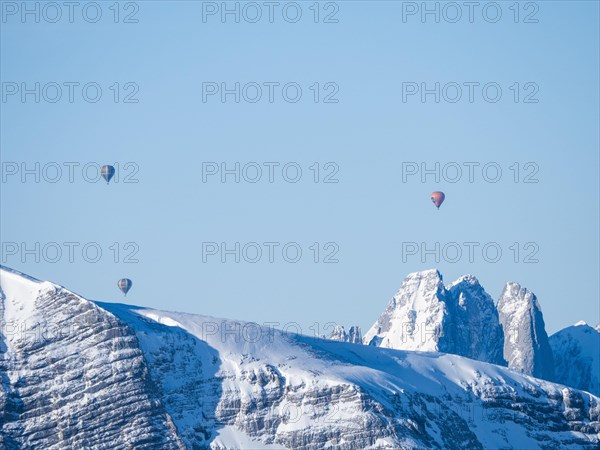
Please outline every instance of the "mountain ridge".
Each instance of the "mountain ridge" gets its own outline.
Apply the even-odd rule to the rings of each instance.
[[[585,449],[598,447],[600,426],[600,399],[588,393],[523,375],[502,367],[450,354],[413,352],[357,345],[289,333],[247,322],[158,310],[130,305],[89,301],[49,282],[41,282],[43,288],[0,268],[0,284],[2,288],[2,365],[1,404],[15,406],[3,409],[0,443],[8,449],[24,447],[53,449],[76,447],[103,450],[131,442],[138,448],[274,449],[287,448],[314,450],[326,447],[336,450],[454,448],[541,448],[548,445]],[[33,394],[34,404],[26,399]]]
[[[365,335],[362,344],[405,350],[430,351],[442,351],[505,366],[517,371],[540,378],[562,383],[600,395],[599,364],[591,355],[600,354],[596,341],[588,338],[585,342],[576,342],[586,338],[582,335],[570,336],[570,342],[559,345],[557,335],[570,328],[562,329],[554,335],[554,348],[550,345],[540,304],[535,294],[515,281],[507,282],[497,302],[494,302],[476,277],[471,274],[463,275],[448,284],[444,284],[442,275],[436,268],[408,274],[378,319]],[[600,324],[593,328],[581,321],[574,326],[585,326],[600,333]],[[560,360],[557,369],[561,373],[555,375],[554,352]],[[579,371],[577,375],[569,375],[572,363]],[[585,350],[594,345],[594,351]]]

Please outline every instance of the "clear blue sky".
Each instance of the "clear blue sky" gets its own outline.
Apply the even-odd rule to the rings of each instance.
[[[518,281],[538,294],[550,333],[580,320],[599,322],[599,91],[598,2],[538,2],[537,23],[523,23],[524,9],[515,24],[512,2],[502,2],[502,19],[490,24],[475,10],[474,22],[421,21],[414,15],[402,20],[402,2],[338,2],[337,23],[314,23],[311,2],[301,2],[303,17],[298,23],[287,23],[276,9],[273,22],[223,22],[211,15],[203,23],[201,2],[138,1],[137,23],[114,23],[111,2],[101,2],[103,17],[96,23],[87,23],[76,9],[73,24],[63,17],[58,23],[6,16],[1,31],[1,75],[3,83],[41,83],[52,98],[52,82],[99,83],[104,94],[98,103],[86,103],[76,89],[73,104],[63,98],[56,103],[9,96],[1,104],[2,162],[36,164],[79,162],[72,184],[66,174],[56,183],[19,182],[19,176],[7,177],[1,188],[1,239],[3,243],[98,242],[105,252],[99,263],[84,262],[79,246],[72,264],[65,255],[56,263],[3,254],[4,264],[42,279],[50,279],[94,300],[124,301],[115,283],[125,275],[135,283],[125,301],[146,306],[264,322],[298,322],[307,334],[312,322],[362,325],[364,332],[375,321],[408,272],[437,266],[448,282],[465,273],[475,274],[495,300],[506,281]],[[207,162],[296,162],[305,170],[299,183],[286,183],[277,172],[275,183],[202,182],[202,163]],[[202,262],[202,242],[298,242],[305,252],[299,264],[287,263],[276,253],[276,263],[220,263],[216,256]],[[300,83],[304,95],[298,103],[285,103],[277,90],[274,103],[220,102],[215,95],[202,103],[202,82],[259,82]],[[487,103],[476,89],[474,102],[420,102],[417,95],[402,102],[402,83],[497,82],[504,90],[500,102]],[[484,261],[479,251],[471,263],[465,255],[456,263],[402,257],[402,243],[499,242],[504,254],[498,263]],[[402,181],[402,162],[499,163],[504,175],[497,184],[484,181],[480,168],[471,184],[466,175],[457,183],[412,177]],[[80,166],[86,163],[134,162],[139,167],[138,184],[84,182]],[[138,264],[115,263],[108,247],[114,242],[139,244]],[[314,162],[338,164],[337,184],[313,183],[308,167]],[[337,264],[313,263],[310,244],[336,242],[339,248]],[[136,82],[138,103],[113,103],[112,83]],[[513,183],[512,163],[536,163],[538,184]],[[513,242],[538,244],[537,263],[514,262],[510,248]],[[337,83],[339,103],[313,102],[312,83]],[[517,81],[524,95],[524,83],[536,82],[538,103],[514,103],[510,86]],[[428,199],[432,190],[443,190],[448,197],[439,212]],[[128,13],[123,2],[119,22]]]

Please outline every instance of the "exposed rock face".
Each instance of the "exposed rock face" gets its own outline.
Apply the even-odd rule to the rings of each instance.
[[[347,342],[348,340],[348,335],[345,330],[345,328],[341,325],[336,325],[333,330],[329,338],[331,340],[342,342]]]
[[[356,326],[351,326],[348,333],[346,333],[345,328],[340,325],[336,325],[329,338],[331,340],[342,342],[348,342],[353,343],[362,344],[362,336],[360,327]]]
[[[504,343],[504,357],[508,363],[508,367],[523,373],[548,380],[554,379],[553,358],[546,331],[543,317],[540,306],[535,295],[531,291],[521,287],[518,283],[508,282],[504,289],[497,304],[500,322],[502,326],[505,338]]]
[[[453,282],[449,287],[454,309],[454,322],[456,330],[456,346],[454,353],[478,360],[502,365],[506,365],[503,355],[503,348],[504,336],[495,305],[491,297],[484,289],[476,278],[470,275],[466,275]]]
[[[409,274],[403,282],[400,289],[378,320],[365,336],[364,342],[369,345],[406,350],[440,351],[498,364],[505,364],[502,351],[503,335],[493,301],[474,276],[465,275],[445,288],[440,274],[436,269]]]
[[[157,449],[294,449],[305,450],[422,449],[557,448],[596,449],[600,442],[600,400],[591,394],[522,375],[499,366],[448,354],[399,351],[288,334],[254,324],[181,313],[166,312],[125,305],[90,302],[50,283],[40,283],[1,268],[2,294],[0,448],[80,449],[148,448]],[[56,323],[59,329],[75,329],[33,341],[8,327],[27,321],[44,324]]]
[[[555,380],[560,383],[590,392],[596,395],[600,395],[600,332],[583,322],[579,322],[573,326],[565,328],[550,336],[549,341],[554,358]]]
[[[174,449],[182,447],[171,420],[163,408],[148,374],[148,369],[134,333],[127,325],[105,310],[51,283],[41,283],[12,272],[0,269],[0,320],[1,324],[0,345],[0,372],[1,380],[0,405],[1,442],[4,449],[36,448],[45,449],[85,448],[95,449],[122,448],[157,448]]]
[[[351,326],[349,330],[348,337],[348,342],[353,343],[362,344],[362,335],[360,327],[356,326]]]

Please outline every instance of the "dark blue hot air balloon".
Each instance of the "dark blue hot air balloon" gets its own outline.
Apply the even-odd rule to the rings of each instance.
[[[103,165],[101,169],[101,175],[106,181],[108,185],[110,181],[111,180],[115,173],[115,169],[113,166],[109,165]]]
[[[128,292],[131,288],[132,286],[132,282],[131,280],[127,278],[123,278],[118,281],[118,286],[119,288],[125,295],[126,296]]]

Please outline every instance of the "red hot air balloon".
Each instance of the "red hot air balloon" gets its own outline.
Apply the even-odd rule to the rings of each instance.
[[[445,199],[445,194],[440,191],[436,191],[431,193],[431,200],[438,209],[441,206]]]

